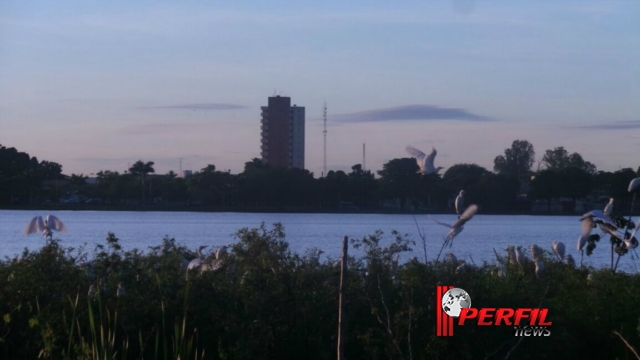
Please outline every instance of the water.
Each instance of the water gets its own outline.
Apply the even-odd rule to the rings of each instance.
[[[403,234],[408,233],[417,243],[412,254],[406,257],[424,258],[413,215],[359,214],[309,214],[166,212],[90,211],[56,211],[51,214],[58,216],[69,229],[66,233],[56,233],[63,245],[76,247],[87,243],[87,250],[93,250],[95,243],[103,244],[108,232],[114,232],[125,250],[138,249],[148,251],[150,246],[160,245],[165,235],[175,238],[177,243],[184,244],[193,249],[200,245],[209,245],[208,250],[214,250],[218,246],[235,242],[234,233],[242,227],[258,227],[263,220],[267,225],[277,222],[282,222],[292,250],[301,254],[308,248],[317,247],[325,251],[324,257],[336,258],[340,257],[342,237],[359,238],[372,234],[378,229],[385,231],[385,244],[392,240],[391,230],[396,230]],[[575,248],[580,232],[579,216],[550,216],[476,215],[454,241],[452,251],[458,258],[470,262],[470,255],[477,264],[485,260],[491,262],[495,260],[494,247],[501,256],[506,253],[502,250],[508,245],[522,245],[527,249],[533,243],[551,251],[551,240],[564,241],[567,254],[572,254],[579,264],[580,254]],[[0,210],[0,257],[18,255],[25,247],[35,251],[46,242],[40,234],[25,236],[21,232],[34,216],[47,214],[42,211],[28,211]],[[435,224],[422,214],[415,217],[427,237],[427,257],[433,261],[440,248],[448,228]],[[584,264],[601,267],[610,265],[610,249],[607,238],[601,240],[591,257],[584,256]],[[635,264],[628,253],[620,261],[619,270],[635,273]],[[456,215],[433,215],[437,220],[447,223],[455,223]]]

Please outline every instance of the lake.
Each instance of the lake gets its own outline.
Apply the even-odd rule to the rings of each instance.
[[[407,233],[417,242],[413,253],[408,255],[405,260],[414,256],[423,259],[423,253],[413,215],[363,214],[214,213],[191,212],[77,211],[53,211],[52,214],[60,218],[69,230],[65,233],[56,233],[54,237],[60,238],[63,245],[76,247],[86,243],[90,253],[97,243],[104,244],[108,232],[114,232],[125,250],[137,248],[146,252],[150,246],[160,245],[165,235],[175,238],[177,243],[184,244],[193,249],[200,245],[208,245],[207,250],[214,250],[218,246],[235,242],[234,233],[244,227],[258,227],[262,221],[269,225],[276,222],[282,222],[292,250],[302,254],[308,248],[317,247],[326,252],[322,255],[333,258],[340,257],[342,237],[359,238],[372,234],[378,229],[384,231],[386,244],[392,240],[391,230]],[[549,251],[553,240],[565,242],[566,254],[572,254],[579,265],[581,255],[575,248],[580,232],[579,216],[482,215],[476,215],[455,239],[451,250],[458,258],[471,262],[470,255],[477,264],[485,260],[491,262],[495,260],[494,247],[501,256],[506,253],[502,250],[508,245],[521,245],[527,249],[534,243]],[[46,242],[41,234],[25,235],[21,233],[33,216],[48,215],[42,211],[0,210],[0,257],[12,257],[21,253],[24,248],[36,250]],[[434,259],[441,247],[443,236],[448,232],[447,228],[436,224],[423,215],[415,215],[420,227],[424,230],[427,240],[427,255],[430,260]],[[584,265],[609,266],[610,258],[609,237],[601,239],[591,257],[584,256]],[[619,269],[628,272],[636,272],[632,256],[628,253],[620,260]],[[432,215],[435,219],[447,223],[454,223],[458,216],[452,215]],[[356,250],[350,249],[350,254],[359,254]]]

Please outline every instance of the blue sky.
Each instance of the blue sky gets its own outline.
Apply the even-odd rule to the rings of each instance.
[[[328,164],[329,169],[347,169],[362,160],[362,142],[367,144],[366,168],[378,170],[390,159],[406,156],[405,145],[438,150],[436,165],[446,168],[457,163],[475,163],[493,169],[493,159],[516,139],[527,139],[534,145],[539,159],[544,150],[559,146],[578,152],[600,169],[612,171],[624,167],[637,167],[640,145],[640,1],[567,1],[518,3],[503,1],[450,0],[436,3],[423,1],[363,1],[346,3],[337,1],[216,1],[127,1],[92,2],[82,1],[0,1],[0,143],[61,164],[65,173],[92,173],[106,169],[122,171],[138,159],[156,162],[156,172],[178,171],[180,157],[184,168],[198,170],[211,162],[221,169],[241,171],[245,162],[259,156],[260,108],[274,92],[292,97],[292,103],[307,107],[306,168],[319,175],[322,168],[322,103],[328,102]]]

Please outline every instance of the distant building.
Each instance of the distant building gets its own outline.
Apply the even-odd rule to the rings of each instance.
[[[192,170],[183,170],[181,174],[178,175],[183,178],[187,178],[193,175]]]
[[[291,106],[291,98],[276,96],[268,98],[268,106],[261,108],[262,112],[261,119],[261,156],[263,163],[267,164],[273,167],[296,168],[304,169],[305,147],[305,108],[296,106],[296,105]]]

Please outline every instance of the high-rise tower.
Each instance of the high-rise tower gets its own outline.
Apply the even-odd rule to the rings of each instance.
[[[304,169],[305,147],[305,108],[294,105],[292,107],[290,97],[273,96],[268,98],[268,106],[262,107],[261,134],[261,155],[263,163],[267,164],[273,167],[296,168]]]

